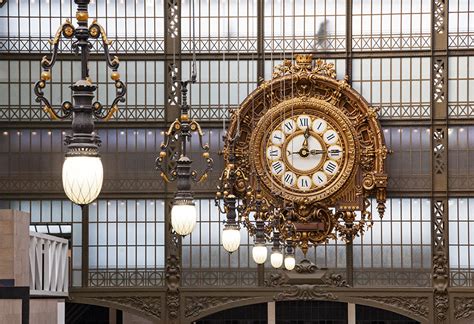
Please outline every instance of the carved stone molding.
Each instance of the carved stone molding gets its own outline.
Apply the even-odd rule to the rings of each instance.
[[[429,302],[428,297],[407,297],[385,296],[366,296],[361,298],[368,300],[370,300],[387,305],[405,310],[416,315],[427,319],[429,314]]]
[[[291,278],[288,274],[284,272],[270,274],[268,279],[264,281],[265,286],[270,287],[290,287],[295,284],[299,284],[308,283],[308,280],[311,280],[311,285],[323,288],[326,287],[349,287],[346,281],[342,275],[338,273],[324,273],[317,277],[310,274],[306,273],[308,276],[303,277]],[[315,269],[313,273],[316,271]]]
[[[167,258],[166,276],[167,290],[166,297],[166,301],[168,313],[168,317],[172,319],[176,319],[178,317],[180,304],[180,293],[179,289],[180,285],[180,270],[179,259],[176,255],[172,255]]]
[[[117,305],[118,308],[123,307],[134,309],[149,316],[157,319],[161,319],[161,297],[141,296],[123,296],[121,297],[99,297],[91,298],[92,300],[96,300],[101,302],[105,302]]]
[[[455,297],[454,300],[454,316],[456,320],[466,319],[470,317],[474,314],[474,298],[470,297]]]
[[[338,298],[336,295],[323,289],[317,285],[313,285],[306,284],[300,285],[289,286],[288,289],[278,294],[273,299],[277,301],[294,300],[301,300],[305,301],[312,300],[337,300]]]
[[[229,303],[244,300],[250,297],[244,297],[208,296],[191,296],[185,298],[185,307],[184,314],[186,318],[191,317],[195,317],[202,313],[205,310],[212,308]]]

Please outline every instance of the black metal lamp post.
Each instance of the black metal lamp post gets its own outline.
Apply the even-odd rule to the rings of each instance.
[[[54,120],[72,118],[72,135],[67,136],[65,142],[68,148],[63,166],[62,174],[63,186],[66,194],[75,204],[86,205],[95,200],[101,191],[103,179],[103,168],[99,153],[100,138],[94,133],[94,118],[109,120],[117,110],[118,103],[125,101],[126,88],[118,73],[119,61],[117,57],[111,59],[109,53],[109,47],[111,43],[108,39],[103,28],[95,20],[88,27],[88,7],[90,0],[75,0],[77,6],[76,18],[79,26],[74,27],[68,19],[61,25],[51,43],[53,50],[51,57],[44,56],[41,62],[42,71],[40,80],[35,85],[36,101],[43,104],[43,110]],[[51,79],[51,69],[54,65],[57,57],[61,36],[70,39],[76,38],[72,45],[76,54],[81,54],[81,79],[71,86],[73,93],[73,102],[65,101],[57,112],[44,95],[43,90],[46,86],[46,82]],[[90,50],[92,46],[90,38],[96,39],[101,37],[107,64],[112,70],[111,79],[115,81],[116,97],[109,108],[105,108],[99,101],[94,102],[94,93],[97,88],[90,79],[88,65]]]

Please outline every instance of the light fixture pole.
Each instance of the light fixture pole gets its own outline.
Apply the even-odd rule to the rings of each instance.
[[[35,85],[34,90],[37,102],[42,103],[43,109],[49,116],[53,120],[72,118],[72,135],[67,135],[65,141],[67,149],[62,171],[62,179],[64,190],[69,199],[79,205],[86,205],[95,200],[101,191],[103,179],[103,168],[99,152],[100,138],[94,133],[94,118],[105,120],[109,120],[118,109],[118,103],[125,101],[126,88],[118,73],[119,61],[115,55],[112,59],[109,54],[109,45],[111,45],[102,26],[94,20],[88,27],[88,7],[90,0],[74,0],[77,5],[76,17],[78,24],[77,28],[68,20],[59,27],[54,38],[50,42],[53,47],[51,57],[44,56],[41,62],[42,71],[40,79]],[[81,59],[81,79],[71,86],[73,101],[64,101],[59,109],[55,109],[44,95],[44,90],[47,81],[51,79],[51,70],[55,63],[57,58],[61,37],[73,40],[72,47],[76,55],[80,53]],[[93,46],[89,38],[98,39],[101,36],[102,44],[108,67],[112,70],[111,79],[115,82],[116,96],[109,108],[105,108],[100,102],[94,100],[96,87],[90,78],[88,66],[90,50]]]

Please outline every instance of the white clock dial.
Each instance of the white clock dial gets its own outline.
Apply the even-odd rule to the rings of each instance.
[[[333,130],[329,130],[324,133],[323,138],[326,144],[331,145],[337,143],[339,137],[338,136],[337,132]]]
[[[310,127],[311,121],[310,117],[307,115],[299,115],[297,119],[297,127],[304,130],[309,127]]]
[[[312,182],[311,178],[308,176],[300,176],[299,178],[298,176],[297,184],[298,188],[302,190],[307,190],[311,188]]]
[[[289,187],[293,187],[296,181],[296,177],[295,173],[291,172],[292,171],[286,171],[282,177],[282,180],[285,185]]]
[[[292,134],[296,129],[296,125],[295,121],[291,118],[287,118],[282,124],[281,127],[284,133],[287,134]]]
[[[333,160],[329,160],[325,162],[323,166],[323,169],[326,174],[333,175],[337,172],[338,168],[338,164],[334,161]]]
[[[303,143],[305,139],[304,134],[300,134],[295,136],[290,140],[288,142],[285,148],[288,162],[296,169],[302,172],[308,171],[314,169],[320,162],[322,158],[323,154],[310,154],[304,157],[299,154],[300,149],[303,147]],[[319,140],[313,136],[309,136],[306,150],[310,151],[312,150],[318,151],[322,151],[322,146]]]
[[[267,150],[266,154],[268,159],[273,160],[279,160],[281,156],[281,151],[280,147],[272,145],[267,148]]]
[[[327,177],[325,173],[321,171],[317,171],[319,172],[314,173],[312,177],[312,180],[315,185],[315,186],[320,187],[324,186],[327,182]]]
[[[327,123],[325,120],[321,119],[317,119],[313,121],[312,126],[313,131],[317,133],[318,134],[322,134],[327,128]]]
[[[277,130],[273,131],[271,136],[271,140],[274,145],[281,145],[284,143],[285,139],[285,134],[280,130]]]
[[[338,145],[333,145],[328,148],[328,156],[330,159],[337,160],[341,159],[343,152],[342,148]]]
[[[285,167],[284,163],[280,160],[276,160],[278,161],[274,161],[271,165],[271,172],[275,175],[280,175],[284,173],[285,171]]]

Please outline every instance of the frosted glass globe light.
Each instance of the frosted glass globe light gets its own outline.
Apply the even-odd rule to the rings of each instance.
[[[185,236],[191,233],[195,227],[196,223],[197,214],[195,206],[193,202],[187,204],[174,204],[171,211],[171,223],[173,228],[176,233],[180,235]]]
[[[228,228],[224,228],[223,230],[222,237],[222,244],[224,248],[226,251],[231,253],[235,251],[239,248],[240,244],[240,232],[237,228],[233,228],[232,227]]]
[[[95,200],[100,193],[103,181],[103,167],[100,157],[96,156],[67,156],[63,164],[62,173],[62,177],[63,187],[66,194],[71,201],[79,205],[85,205],[90,203]]]
[[[253,247],[252,251],[252,255],[253,259],[257,264],[264,264],[267,258],[267,248],[264,244],[258,243]]]
[[[292,255],[287,255],[284,260],[285,268],[290,271],[294,269],[295,267],[295,257]]]
[[[283,256],[282,252],[277,250],[278,251],[273,251],[271,255],[271,259],[270,259],[272,267],[276,268],[280,268],[282,266],[283,262]]]

